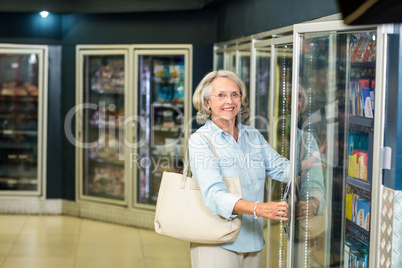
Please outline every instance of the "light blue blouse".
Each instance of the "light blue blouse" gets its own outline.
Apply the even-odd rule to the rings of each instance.
[[[212,212],[230,220],[237,216],[232,213],[234,205],[241,198],[226,192],[226,187],[221,176],[239,176],[241,180],[243,200],[263,202],[266,176],[285,183],[289,181],[289,161],[275,151],[255,128],[238,124],[239,136],[237,142],[209,119],[197,132],[191,135],[189,142],[189,158],[191,171],[199,186],[207,206]],[[261,216],[256,222],[253,215],[242,215],[242,224],[238,239],[232,242],[219,245],[226,249],[237,252],[253,252],[261,250],[265,244],[263,236],[263,220]],[[202,133],[208,137],[215,149],[218,158],[217,160],[213,154],[204,136],[197,133]]]

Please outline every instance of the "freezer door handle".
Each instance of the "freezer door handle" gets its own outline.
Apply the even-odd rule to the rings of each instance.
[[[390,170],[391,168],[392,149],[392,148],[387,146],[386,147],[380,148],[380,154],[381,158],[379,162],[380,162],[380,167],[381,169],[385,169]]]

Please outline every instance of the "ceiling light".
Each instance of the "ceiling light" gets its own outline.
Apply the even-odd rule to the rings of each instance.
[[[40,14],[42,18],[46,18],[49,14],[50,13],[46,11],[42,11],[38,14]]]

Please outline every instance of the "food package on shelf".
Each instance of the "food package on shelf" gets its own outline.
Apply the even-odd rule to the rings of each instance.
[[[375,52],[375,40],[373,40],[373,33],[367,32],[362,32],[360,33],[352,34],[351,41],[351,62],[365,62],[369,61],[369,59],[373,52],[372,49],[374,49],[374,54]],[[367,53],[365,52],[368,51]]]
[[[26,82],[25,83],[18,81],[9,81],[11,82],[4,83],[1,90],[0,89],[0,94],[3,96],[38,96],[38,88],[34,84]]]
[[[122,196],[124,195],[124,169],[120,168],[113,169],[111,168],[95,168],[95,174],[90,186],[92,191],[109,195]]]
[[[173,115],[173,111],[171,110],[167,110],[163,111],[163,127],[167,127],[171,128],[175,127],[175,121]]]
[[[173,98],[172,102],[175,103],[184,103],[184,99],[185,95],[184,84],[182,83],[178,83],[180,84],[176,84],[174,88]]]
[[[92,82],[92,89],[96,90],[117,91],[124,91],[124,64],[123,60],[113,60],[107,65],[103,67],[95,73],[94,78]]]
[[[169,68],[170,73],[170,77],[179,77],[180,75],[180,66],[178,65],[170,65]]]
[[[351,192],[347,192],[346,196],[346,200],[345,215],[347,220],[353,221],[353,214],[352,210],[353,204],[353,193]]]
[[[167,86],[162,86],[164,87],[159,87],[158,90],[157,94],[156,101],[160,103],[167,103],[171,102],[173,96],[172,95],[172,88]]]
[[[368,231],[369,231],[370,221],[370,206],[369,202],[364,199],[360,197],[357,197],[356,202],[356,216],[355,223],[359,226]]]
[[[120,108],[117,112],[116,110],[111,110],[104,107],[102,107],[96,111],[92,116],[90,122],[91,124],[96,125],[109,126],[113,126],[117,127],[124,126],[124,108]]]
[[[124,141],[120,142],[117,138],[113,137],[109,137],[108,133],[103,133],[99,138],[90,149],[90,157],[93,159],[100,159],[113,162],[116,161],[123,161],[124,159]]]
[[[154,70],[153,70],[155,77],[164,77],[164,72],[165,70],[164,65],[158,62],[155,62],[153,68],[154,66]]]

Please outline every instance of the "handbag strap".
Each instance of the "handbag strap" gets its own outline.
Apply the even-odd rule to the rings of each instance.
[[[190,177],[190,174],[188,174],[189,170],[191,173],[191,171],[189,167],[189,151],[187,147],[185,154],[184,165],[183,175],[181,184],[181,188],[184,188],[186,183],[187,177]],[[197,132],[200,134],[205,138],[208,143],[211,150],[216,159],[218,159],[215,149],[211,142],[205,134]]]

